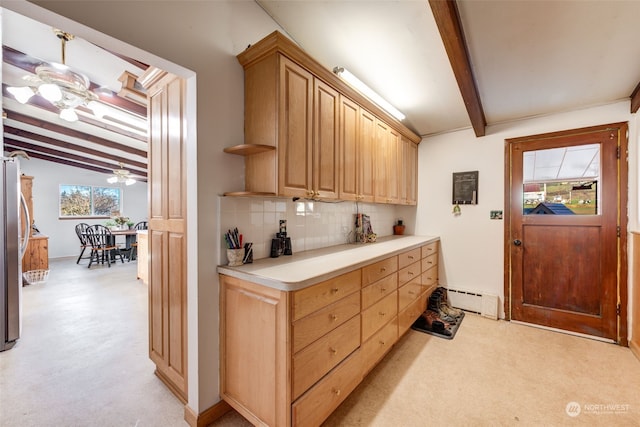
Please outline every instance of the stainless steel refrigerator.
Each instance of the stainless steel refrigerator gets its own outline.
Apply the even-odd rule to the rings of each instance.
[[[19,164],[17,159],[2,157],[2,169],[0,173],[0,187],[3,191],[0,200],[0,214],[4,220],[0,228],[0,269],[3,273],[0,284],[0,330],[2,334],[2,341],[0,341],[0,351],[4,351],[13,347],[21,334],[22,288],[22,281],[21,262],[28,243],[30,221],[25,202],[20,190]],[[21,222],[20,214],[25,215],[26,221]],[[23,226],[20,224],[25,224],[26,229],[22,230]]]

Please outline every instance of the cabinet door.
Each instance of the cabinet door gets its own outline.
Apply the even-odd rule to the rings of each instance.
[[[341,96],[340,101],[340,162],[339,166],[340,170],[340,199],[354,201],[358,200],[359,190],[359,173],[360,169],[358,162],[360,156],[358,139],[359,135],[359,119],[360,111],[358,105],[347,98]]]
[[[280,58],[280,79],[278,120],[279,124],[278,153],[278,193],[283,196],[308,197],[312,195],[312,131],[313,77],[311,73],[284,57]]]
[[[361,108],[359,118],[360,119],[359,128],[358,165],[359,169],[358,174],[358,200],[364,202],[373,202],[375,194],[374,188],[375,174],[375,161],[376,157],[375,152],[377,146],[376,141],[376,121],[375,116]]]
[[[388,178],[388,172],[389,156],[390,152],[389,147],[389,143],[390,139],[388,126],[383,122],[376,120],[375,131],[375,182],[374,186],[375,194],[374,201],[377,203],[387,203],[389,194],[387,182]]]
[[[417,187],[418,181],[417,177],[418,171],[418,146],[411,141],[403,138],[404,156],[403,170],[404,178],[404,191],[401,197],[407,205],[417,205]]]
[[[403,165],[402,147],[400,134],[393,129],[389,128],[388,134],[387,145],[388,154],[387,161],[387,198],[386,203],[395,204],[400,203],[400,182],[404,176]]]
[[[338,92],[318,79],[314,79],[314,129],[312,170],[313,174],[313,185],[314,197],[338,199],[339,174],[339,125],[340,99]]]

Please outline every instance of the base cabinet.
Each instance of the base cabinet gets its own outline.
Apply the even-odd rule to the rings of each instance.
[[[26,251],[22,260],[22,271],[25,272],[35,270],[49,270],[48,255],[48,237],[43,235],[34,235],[29,238],[29,240]]]
[[[311,427],[321,425],[355,388],[369,371],[381,360],[426,308],[426,301],[438,283],[422,283],[423,279],[434,274],[422,274],[421,266],[434,267],[422,260],[437,253],[437,240],[422,247],[415,248],[296,291],[283,291],[220,273],[221,321],[221,394],[223,399],[254,425]]]

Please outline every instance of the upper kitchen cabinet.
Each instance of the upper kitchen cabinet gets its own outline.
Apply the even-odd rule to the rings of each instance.
[[[230,195],[252,194],[321,199],[337,199],[373,202],[377,180],[374,174],[379,150],[375,126],[381,122],[396,139],[395,145],[394,164],[385,169],[386,175],[394,177],[394,194],[379,201],[386,203],[400,203],[400,182],[404,180],[404,172],[400,170],[401,137],[418,144],[420,138],[303,51],[290,40],[276,31],[237,56],[245,71],[245,144],[226,148],[224,152],[245,155],[245,191],[225,194]],[[384,145],[388,148],[392,137]]]

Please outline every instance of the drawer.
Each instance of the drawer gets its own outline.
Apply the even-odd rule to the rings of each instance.
[[[362,268],[362,282],[363,286],[370,284],[377,281],[382,278],[392,273],[397,271],[398,267],[398,260],[397,256],[394,256],[378,262]]]
[[[419,298],[412,303],[406,308],[398,313],[398,335],[401,336],[406,332],[420,315],[426,310],[427,300],[429,296],[429,292],[423,292],[419,297]]]
[[[369,340],[362,344],[361,351],[363,363],[363,374],[365,374],[376,365],[379,360],[390,350],[397,340],[398,336],[398,328],[397,317],[395,321],[390,322],[370,338]]]
[[[393,292],[383,299],[367,309],[362,314],[362,338],[364,342],[387,323],[394,319],[397,313],[397,292]]]
[[[399,270],[398,279],[398,286],[401,286],[406,283],[410,281],[419,277],[421,273],[421,265],[420,261],[418,261],[406,267]]]
[[[294,403],[292,407],[292,425],[298,427],[313,427],[320,426],[325,419],[339,406],[356,387],[360,382],[362,378],[362,364],[360,350],[356,351],[324,378]]]
[[[428,287],[430,287],[437,284],[438,282],[438,267],[434,266],[423,272],[421,278],[422,276],[422,285]]]
[[[396,291],[397,287],[398,279],[397,273],[393,273],[388,276],[383,278],[372,284],[367,286],[362,289],[362,308],[363,310],[369,307],[376,302],[380,300],[390,293]]]
[[[437,266],[438,262],[438,254],[436,253],[431,255],[430,255],[422,259],[422,270],[423,272],[435,266]]]
[[[420,276],[413,280],[400,287],[398,290],[398,310],[401,311],[418,298],[428,287],[423,286]]]
[[[350,320],[314,342],[292,357],[292,399],[296,399],[353,351],[360,346],[360,315],[357,315]]]
[[[432,255],[438,252],[438,245],[439,241],[435,241],[435,242],[430,243],[421,247],[422,251],[421,253],[422,257],[423,258],[428,257],[426,256]]]
[[[398,268],[401,269],[420,260],[421,258],[421,248],[418,248],[411,250],[398,255]]]
[[[361,273],[359,269],[354,271],[320,283],[298,291],[294,292],[291,298],[292,310],[292,321],[299,319],[341,299],[346,296],[359,290],[361,286]]]
[[[319,338],[347,321],[357,314],[361,312],[361,301],[359,292],[355,292],[348,296],[301,319],[293,323],[292,328],[293,346],[292,353],[296,353]]]

